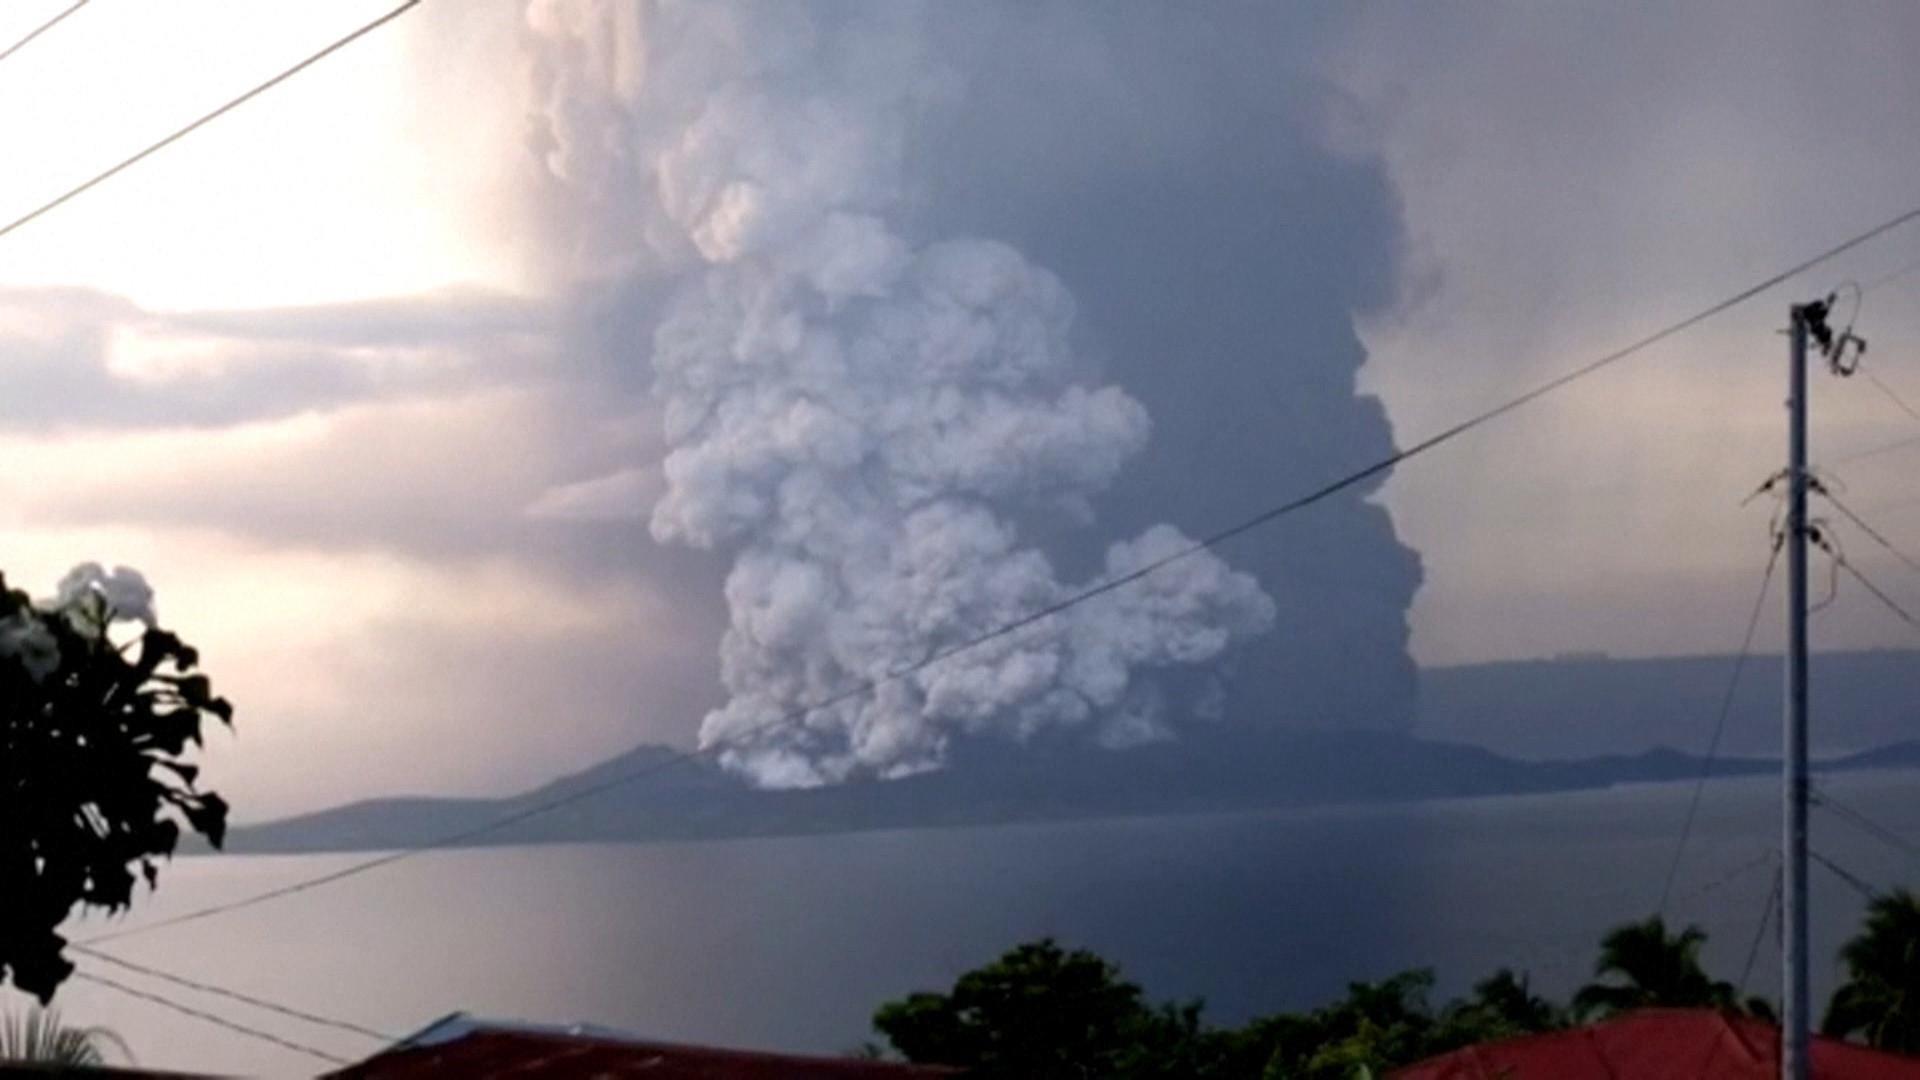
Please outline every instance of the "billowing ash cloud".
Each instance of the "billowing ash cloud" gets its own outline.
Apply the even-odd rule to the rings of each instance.
[[[702,266],[657,328],[652,351],[669,447],[665,490],[651,517],[656,539],[738,552],[725,589],[732,623],[720,648],[729,702],[706,718],[700,738],[762,783],[806,786],[860,775],[899,776],[939,765],[954,734],[1000,733],[1024,739],[1055,728],[1083,728],[1108,745],[1160,737],[1162,703],[1145,671],[1218,659],[1235,641],[1268,629],[1273,605],[1254,580],[1204,553],[1172,571],[862,696],[792,718],[793,710],[1052,603],[1077,589],[1019,535],[1004,507],[1049,508],[1080,515],[1150,437],[1146,409],[1120,389],[1091,382],[1072,344],[1073,301],[1058,279],[1003,243],[965,237],[914,245],[888,222],[904,191],[900,165],[909,119],[944,87],[918,46],[914,12],[827,26],[801,7],[699,5],[650,9],[634,53],[602,21],[571,21],[580,9],[535,8],[530,21],[563,57],[601,48],[592,66],[556,64],[546,157],[555,174],[656,203],[625,219],[645,233],[652,258]],[[1107,551],[1106,571],[1119,574],[1191,542],[1172,526],[1157,525]],[[597,95],[561,82],[597,70]]]
[[[732,623],[721,649],[730,702],[707,718],[701,738],[728,744],[727,757],[768,783],[813,783],[867,771],[891,776],[937,765],[951,732],[1002,732],[1024,738],[1053,727],[1090,725],[1107,744],[1160,735],[1159,703],[1135,669],[1213,660],[1236,638],[1266,629],[1273,608],[1254,580],[1203,554],[1139,587],[1084,605],[999,643],[942,662],[906,680],[784,724],[782,713],[1053,603],[1070,591],[1041,552],[1023,544],[999,506],[1032,503],[1079,510],[1148,439],[1145,410],[1117,388],[1077,384],[1067,337],[1072,308],[1060,284],[1002,244],[958,239],[908,254],[895,243],[875,243],[859,268],[831,244],[832,276],[780,272],[753,260],[716,268],[661,326],[654,352],[673,450],[664,463],[669,490],[653,512],[653,533],[662,540],[741,548],[726,588]],[[1107,570],[1119,574],[1189,543],[1164,524],[1108,551]]]

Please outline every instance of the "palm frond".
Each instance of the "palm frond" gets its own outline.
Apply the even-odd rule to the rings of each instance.
[[[1840,951],[1850,977],[1833,993],[1823,1025],[1827,1033],[1842,1037],[1858,1037],[1872,1047],[1909,1053],[1920,1052],[1920,899],[1904,888],[1876,898],[1869,905],[1861,929]]]
[[[74,1027],[63,1024],[57,1011],[35,1007],[21,1012],[0,1016],[0,1061],[69,1066],[98,1066],[106,1063],[104,1048],[110,1048],[130,1062],[133,1056],[126,1044],[117,1034],[103,1027]]]

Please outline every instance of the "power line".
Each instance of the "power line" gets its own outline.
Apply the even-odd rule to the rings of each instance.
[[[1768,926],[1774,917],[1777,906],[1781,898],[1782,879],[1780,872],[1776,870],[1768,895],[1763,903],[1762,917],[1756,930],[1747,955],[1738,984],[1738,993],[1744,995]]]
[[[841,692],[791,710],[740,732],[732,743],[802,720],[814,712],[850,701],[1146,577],[1162,569],[1390,472],[1394,467],[1679,334],[1786,281],[1920,217],[1917,206],[1629,344],[1541,384],[1357,470],[1128,572],[1105,580],[994,629],[932,652],[915,662],[860,681]],[[88,939],[85,944],[97,944],[229,913],[338,882],[434,849],[456,846],[646,778],[729,745],[723,742],[697,751],[672,751],[668,758],[520,810],[475,827],[460,830],[416,846],[393,851],[318,876],[151,923]],[[386,18],[390,18],[418,2],[414,0]]]
[[[1755,868],[1777,860],[1780,852],[1771,848],[1765,848],[1753,857],[1729,869],[1721,875],[1675,899],[1675,907],[1683,906],[1731,883]]]
[[[1850,336],[1853,321],[1858,315],[1866,294],[1920,267],[1920,261],[1916,261],[1892,273],[1876,279],[1865,286],[1852,282],[1845,283],[1842,287],[1852,287],[1855,299],[1854,309],[1842,338]],[[1856,370],[1863,374],[1876,389],[1911,419],[1920,422],[1920,413],[1889,385],[1872,371],[1866,370],[1856,355],[1855,368],[1846,372],[1850,374]],[[1844,464],[1920,442],[1920,437],[1912,437],[1852,454],[1836,460],[1834,464]],[[1864,351],[1865,346],[1863,341],[1859,348]]]
[[[422,0],[406,0],[399,6],[333,42],[287,69],[47,202],[0,227],[1,238],[89,190],[294,76],[328,56],[404,14],[419,4]]]
[[[1920,504],[1920,497],[1910,497],[1876,502],[1869,505],[1868,509],[1875,512],[1907,509]]]
[[[1865,521],[1824,485],[1817,480],[1813,482],[1815,490],[1865,534],[1896,557],[1910,570],[1920,574],[1920,562],[1909,556],[1872,526]]]
[[[1829,547],[1828,554],[1833,558],[1835,565],[1849,574],[1895,615],[1915,630],[1920,631],[1920,620],[1895,601],[1883,590],[1875,584],[1847,559],[1836,550]]]
[[[0,63],[5,61],[40,36],[85,6],[90,0],[76,0],[71,5],[53,16],[4,49],[0,51]]]
[[[1920,444],[1920,434],[1905,437],[1848,454],[1832,461],[1832,465],[1844,465],[1891,452],[1908,448]]]
[[[1858,876],[1847,870],[1835,861],[1817,851],[1809,849],[1808,853],[1811,858],[1821,864],[1869,901],[1878,900],[1880,891]]]
[[[1762,847],[1757,854],[1708,882],[1674,898],[1674,907],[1680,907],[1732,884],[1749,872],[1780,859],[1780,852],[1770,847]],[[1566,964],[1577,953],[1585,953],[1595,946],[1591,938],[1583,938],[1573,943],[1569,931],[1569,940],[1550,949],[1530,949],[1530,962],[1538,969]],[[1619,895],[1633,890],[1612,890]]]
[[[181,976],[122,958],[81,944],[68,946],[74,951],[96,960],[108,963],[138,974],[165,981],[190,990],[225,998],[294,1019],[364,1037],[384,1043],[399,1042],[399,1037],[348,1021],[331,1018],[219,986]]]
[[[1889,385],[1872,371],[1866,369],[1860,358],[1865,348],[1864,342],[1859,342],[1860,354],[1856,354],[1854,368],[1845,370],[1846,374],[1860,373],[1865,375],[1871,384],[1884,396],[1911,419],[1920,422],[1920,413]],[[1920,269],[1920,260],[1876,280],[1863,287],[1851,280],[1841,287],[1851,287],[1855,300],[1853,313],[1842,336],[1842,341],[1851,336],[1853,321],[1858,315],[1866,294],[1915,269]],[[1920,442],[1920,437],[1911,437],[1858,452],[1836,460],[1834,464],[1844,464]]]
[[[184,1015],[210,1023],[238,1034],[337,1065],[351,1065],[351,1060],[169,999],[84,970],[74,972],[74,978],[104,986]]]
[[[1711,774],[1742,675],[1747,664],[1782,547],[1782,534],[1775,534],[1760,586],[1749,615],[1739,650],[1722,699],[1699,775],[1695,782],[1682,828],[1662,889],[1659,911],[1665,912],[1699,808],[1703,792]]]
[[[1920,269],[1920,260],[1914,260],[1869,282],[1860,288],[1863,294],[1871,292],[1911,273]]]
[[[1852,807],[1834,798],[1823,788],[1816,788],[1813,792],[1813,803],[1829,811],[1920,863],[1920,846],[1902,836],[1894,830],[1878,822]]]
[[[1890,386],[1871,371],[1862,372],[1877,389],[1900,409],[1916,421],[1920,421],[1920,413]]]

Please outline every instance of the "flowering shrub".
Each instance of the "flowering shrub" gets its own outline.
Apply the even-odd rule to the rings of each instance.
[[[137,871],[151,887],[158,882],[157,860],[172,854],[184,825],[220,846],[228,807],[218,796],[197,788],[198,768],[186,760],[189,744],[199,745],[205,716],[231,724],[231,705],[213,694],[195,650],[155,624],[151,591],[136,571],[88,563],[64,577],[53,599],[35,602],[0,579],[0,978],[46,1002],[73,969],[56,928],[80,905],[115,912],[130,906]]]

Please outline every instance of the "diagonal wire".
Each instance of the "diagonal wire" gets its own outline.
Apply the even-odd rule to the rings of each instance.
[[[349,1059],[279,1036],[117,981],[85,970],[74,971],[74,978],[97,984],[193,1018],[207,1022],[236,1033],[292,1051],[338,1065],[352,1064]]]
[[[1832,460],[1831,465],[1843,465],[1920,445],[1920,434],[1904,437],[1857,451]]]
[[[1908,555],[1876,529],[1865,521],[1825,486],[1816,482],[1817,493],[1824,497],[1829,503],[1871,539],[1891,553],[1910,570],[1920,574],[1920,561]]]
[[[1846,282],[1842,287],[1851,287],[1855,299],[1853,312],[1843,336],[1851,333],[1853,319],[1857,317],[1866,294],[1908,273],[1920,268],[1920,260],[1862,286],[1853,282]],[[1856,371],[1864,375],[1877,390],[1911,419],[1920,422],[1920,412],[1892,387],[1871,370],[1856,362]],[[1833,464],[1843,464],[1903,448],[1920,442],[1920,437],[1908,437],[1853,453],[1835,460]]]
[[[1691,832],[1695,824],[1704,789],[1711,775],[1740,681],[1748,662],[1782,547],[1781,536],[1776,534],[1771,546],[1761,583],[1751,609],[1738,653],[1724,693],[1699,775],[1695,782],[1681,832],[1670,863],[1661,894],[1659,912],[1665,913]]]
[[[1675,907],[1682,907],[1732,883],[1758,867],[1777,861],[1779,856],[1778,850],[1771,847],[1764,847],[1751,857],[1730,867],[1719,876],[1690,890],[1674,899]],[[1544,962],[1537,949],[1531,959],[1537,965],[1545,962],[1548,966],[1565,963],[1575,954],[1585,952],[1593,948],[1589,938],[1577,944],[1569,943],[1547,952]]]
[[[0,62],[4,62],[33,41],[85,6],[90,0],[76,0],[70,6],[54,15],[17,40],[0,52]]]
[[[1870,281],[1860,288],[1862,293],[1869,293],[1874,291],[1920,269],[1920,258],[1899,267]]]
[[[1872,901],[1879,898],[1879,890],[1858,876],[1849,871],[1832,859],[1810,848],[1807,853],[1813,860],[1818,862],[1868,900]]]
[[[1357,470],[1128,572],[1108,579],[980,635],[934,650],[920,660],[855,683],[838,694],[790,710],[739,732],[732,743],[802,720],[814,712],[862,697],[941,662],[1038,623],[1068,609],[1124,587],[1171,565],[1390,472],[1394,467],[1694,327],[1848,251],[1920,218],[1917,206],[1746,287],[1729,296],[1625,346],[1564,373]],[[86,944],[96,944],[216,916],[322,887],[435,849],[456,846],[643,779],[730,745],[724,741],[697,751],[674,751],[672,757],[413,847],[400,849],[327,873],[151,923],[87,939]]]
[[[1920,846],[1902,836],[1896,831],[1882,824],[1849,805],[1839,801],[1823,788],[1817,786],[1811,795],[1814,803],[1903,853],[1920,865]]]
[[[1871,383],[1885,396],[1902,411],[1915,420],[1920,422],[1920,413],[1890,386],[1871,371],[1863,371]]]
[[[1732,867],[1721,875],[1675,899],[1676,905],[1686,904],[1727,885],[1759,866],[1777,860],[1779,852],[1772,848],[1765,848],[1753,857]]]
[[[1835,564],[1854,578],[1897,617],[1914,629],[1920,632],[1920,620],[1908,611],[1868,578],[1847,559],[1836,551],[1830,549],[1829,554],[1833,559]]]
[[[369,33],[404,14],[419,4],[422,0],[406,0],[399,6],[333,42],[292,66],[43,204],[0,227],[0,238],[7,235],[91,189],[289,79]]]
[[[327,1017],[230,989],[181,976],[119,957],[81,944],[71,944],[68,948],[89,958],[117,966],[138,974],[168,982],[187,989],[228,999],[294,1019],[388,1043],[399,1042],[399,1037],[348,1021]]]
[[[1762,916],[1751,943],[1738,984],[1738,994],[1744,995],[1768,927],[1775,915],[1777,906],[1781,899],[1782,879],[1777,867],[1768,895],[1763,905]]]

